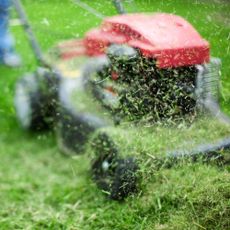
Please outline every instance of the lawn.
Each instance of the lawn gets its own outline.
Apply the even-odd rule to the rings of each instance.
[[[55,135],[51,132],[34,134],[24,132],[17,124],[13,103],[13,96],[15,83],[23,73],[36,70],[36,62],[21,27],[11,27],[17,42],[17,49],[23,59],[23,66],[16,70],[0,67],[0,180],[0,229],[138,229],[230,229],[230,181],[229,168],[195,164],[180,165],[174,168],[157,171],[146,186],[144,193],[129,198],[124,202],[116,202],[107,199],[91,180],[89,169],[89,161],[86,155],[81,155],[71,158],[67,158],[60,153],[57,147]],[[185,0],[143,0],[138,0],[135,5],[125,3],[130,11],[141,11],[152,12],[157,11],[175,13],[184,17],[191,22],[204,37],[209,40],[212,48],[212,55],[222,59],[222,109],[230,115],[230,3],[226,1],[199,0],[195,1]],[[90,28],[99,25],[101,20],[76,6],[71,1],[47,0],[23,0],[25,6],[43,50],[47,51],[59,41],[75,37],[81,37]],[[105,15],[112,15],[116,12],[109,1],[97,1],[83,0]],[[15,18],[15,12],[11,13]]]

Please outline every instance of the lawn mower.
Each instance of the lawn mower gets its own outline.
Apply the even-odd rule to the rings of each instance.
[[[210,57],[210,50],[209,43],[201,37],[191,24],[181,17],[171,14],[160,13],[148,14],[126,14],[120,1],[114,1],[121,15],[105,18],[100,27],[89,31],[82,40],[73,40],[59,44],[55,51],[59,56],[61,60],[71,60],[71,67],[73,71],[73,78],[64,77],[54,71],[49,72],[46,78],[46,70],[40,70],[35,74],[22,79],[17,83],[15,101],[17,114],[22,127],[34,130],[55,126],[58,136],[58,141],[62,151],[70,155],[87,152],[92,160],[92,176],[97,185],[113,199],[121,200],[137,191],[153,172],[160,167],[170,167],[186,160],[225,163],[227,158],[221,151],[230,147],[230,141],[227,137],[230,123],[228,117],[222,114],[218,103],[220,91],[219,87],[221,63],[219,59]]]

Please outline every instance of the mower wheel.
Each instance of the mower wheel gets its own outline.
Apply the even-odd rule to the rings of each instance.
[[[21,126],[26,129],[30,130],[39,129],[43,129],[45,125],[43,121],[42,111],[41,106],[41,101],[38,84],[36,77],[34,74],[30,74],[32,75],[27,75],[18,81],[15,92],[15,106],[17,117]]]
[[[130,157],[129,158],[121,159],[117,161],[117,165],[116,170],[114,176],[113,185],[112,183],[110,194],[110,198],[116,200],[122,200],[137,191],[137,173],[138,167],[136,162],[134,158]]]
[[[15,104],[16,114],[20,124],[24,129],[34,131],[39,131],[47,129],[51,127],[54,121],[54,116],[56,115],[57,103],[57,97],[56,92],[51,91],[51,87],[48,86],[48,82],[44,81],[45,77],[39,77],[39,72],[32,74],[27,74],[17,82],[15,90],[15,96],[14,100]],[[57,86],[52,86],[55,88]],[[45,91],[49,91],[48,93]],[[46,89],[49,88],[49,90]]]
[[[92,165],[92,170],[93,178],[99,188],[103,190],[108,195],[110,199],[117,200],[122,200],[129,196],[137,191],[137,173],[138,167],[136,162],[133,157],[128,157],[124,159],[118,158],[118,149],[108,135],[104,133],[98,135],[98,137],[93,140],[93,144],[94,150],[97,156]]]
[[[59,89],[60,111],[59,123],[57,131],[58,137],[58,143],[61,150],[64,154],[69,155],[74,155],[83,153],[90,138],[93,133],[98,129],[107,125],[105,120],[92,112],[88,112],[88,110],[82,110],[73,105],[76,104],[77,104],[77,97],[75,100],[74,104],[73,103],[73,97],[72,96],[74,92],[83,92],[88,95],[87,89],[90,84],[90,79],[95,75],[93,74],[102,69],[107,63],[107,59],[103,58],[97,58],[99,59],[90,60],[86,65],[82,71],[81,75],[77,78],[71,79],[63,79],[60,85]],[[84,102],[80,101],[78,102],[82,104]]]
[[[104,122],[92,114],[87,114],[79,113],[76,111],[72,110],[69,108],[62,107],[60,111],[60,115],[58,127],[57,131],[58,137],[58,143],[61,150],[64,154],[69,155],[74,155],[83,153],[90,136],[95,130],[104,126],[105,126]]]

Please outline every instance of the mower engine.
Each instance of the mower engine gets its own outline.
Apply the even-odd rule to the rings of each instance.
[[[97,95],[105,105],[111,105],[109,108],[118,121],[124,116],[129,120],[136,121],[142,119],[154,121],[165,120],[178,120],[188,118],[191,122],[196,116],[198,107],[202,108],[206,97],[211,97],[218,101],[219,89],[219,82],[220,62],[216,59],[210,59],[209,54],[209,45],[195,30],[190,24],[180,17],[174,15],[164,14],[145,15],[139,14],[134,15],[128,15],[116,16],[105,20],[101,28],[89,32],[86,37],[85,44],[88,55],[97,56],[106,53],[110,64],[108,68],[98,73],[98,76],[94,80],[98,92]],[[111,99],[117,102],[113,104],[109,103]]]
[[[185,115],[191,119],[195,117],[196,113],[196,98],[195,94],[196,84],[196,79],[198,72],[196,66],[181,67],[175,68],[159,69],[156,65],[155,59],[143,57],[139,51],[133,48],[122,45],[112,45],[108,50],[108,55],[110,62],[110,68],[105,71],[98,73],[98,78],[96,82],[98,88],[100,87],[104,92],[101,99],[103,98],[102,102],[106,105],[111,104],[110,110],[115,116],[117,121],[123,118],[130,121],[144,120],[154,122],[161,120],[170,119],[176,120],[185,119]],[[117,103],[108,103],[111,98]],[[107,76],[111,76],[110,80]],[[108,96],[106,98],[106,91]]]

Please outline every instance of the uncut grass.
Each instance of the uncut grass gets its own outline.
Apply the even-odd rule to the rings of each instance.
[[[162,169],[153,176],[144,194],[130,198],[124,203],[111,202],[105,198],[92,182],[90,178],[88,159],[84,156],[80,156],[73,159],[69,159],[59,154],[53,134],[38,134],[34,135],[26,134],[18,127],[13,106],[13,90],[16,81],[24,72],[34,70],[36,66],[29,47],[25,41],[25,37],[20,28],[13,28],[14,33],[17,39],[17,49],[23,56],[24,66],[16,71],[0,67],[0,85],[1,89],[0,100],[0,187],[0,229],[7,229],[139,229],[229,229],[229,193],[229,168],[220,168],[213,166],[197,164],[190,164],[170,169]],[[210,41],[212,48],[212,55],[221,57],[223,62],[222,70],[223,92],[222,104],[225,111],[229,112],[229,83],[228,79],[230,70],[228,46],[229,25],[217,20],[215,15],[229,15],[230,7],[227,1],[215,2],[211,1],[148,1],[137,1],[136,7],[140,10],[152,12],[156,11],[173,12],[183,16],[189,20],[205,38]],[[73,7],[67,0],[61,2],[57,0],[48,1],[40,0],[36,1],[26,0],[24,4],[35,27],[44,28],[43,19],[47,18],[50,24],[46,31],[42,30],[36,30],[38,37],[42,42],[42,46],[45,51],[61,39],[76,36],[82,36],[87,29],[99,24],[100,20],[78,8]],[[93,1],[92,5],[106,15],[112,15],[114,11],[111,6],[103,1]],[[60,32],[55,34],[50,31]]]

